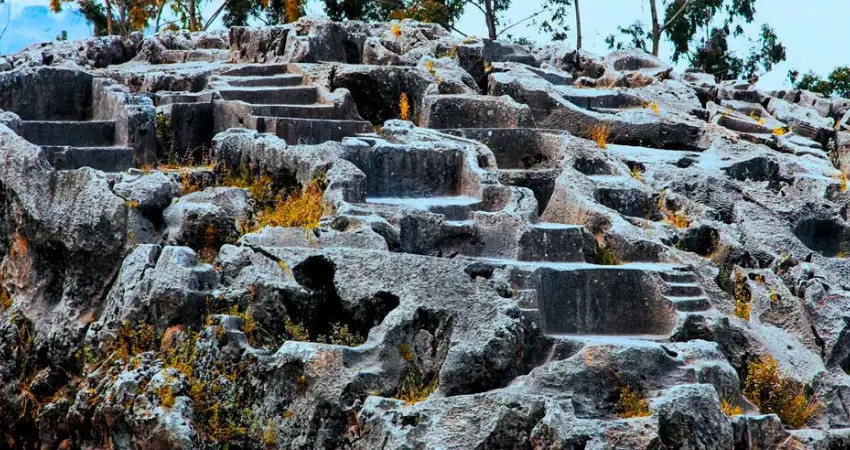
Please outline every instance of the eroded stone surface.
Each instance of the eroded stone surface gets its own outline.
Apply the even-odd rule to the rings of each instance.
[[[681,75],[655,58],[633,50],[602,57],[559,44],[536,49],[478,38],[458,39],[439,26],[408,21],[372,24],[303,18],[294,24],[219,32],[100,38],[32,47],[0,61],[0,252],[3,256],[0,304],[0,430],[12,446],[51,448],[588,448],[600,449],[843,448],[847,443],[850,350],[846,330],[850,295],[846,163],[849,144],[847,100],[827,99],[806,91],[764,92],[744,82],[721,82],[693,70]],[[795,387],[819,405],[798,431],[743,396],[750,364],[770,354]],[[308,227],[255,227],[271,205],[266,188],[291,194],[313,183],[323,189],[322,219]],[[638,414],[628,414],[622,402],[630,391],[641,403]],[[740,408],[741,415],[724,415],[721,404]]]

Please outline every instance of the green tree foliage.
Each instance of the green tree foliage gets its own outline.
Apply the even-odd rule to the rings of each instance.
[[[462,14],[467,4],[473,4],[484,11],[483,0],[479,1],[465,0],[324,0],[324,8],[327,15],[334,20],[350,20],[383,21],[389,19],[399,19],[408,18],[424,22],[438,23],[449,29],[453,27],[454,23]],[[499,11],[507,9],[507,2],[500,0],[496,0],[496,6]]]
[[[269,25],[293,22],[305,14],[305,0],[226,0],[223,5],[224,13],[222,20],[225,26],[246,26],[252,18]],[[355,20],[373,20],[368,18],[362,17]],[[341,20],[344,16],[340,18],[330,17],[335,20]]]
[[[647,45],[647,38],[652,36],[644,27],[644,24],[639,21],[637,21],[627,27],[618,26],[618,33],[627,38],[626,42],[618,40],[616,35],[613,34],[606,37],[605,41],[610,50],[621,50],[629,48],[637,48],[648,52]]]
[[[728,47],[730,39],[742,37],[744,33],[743,26],[754,22],[756,0],[671,0],[665,3],[663,20],[659,20],[656,0],[649,0],[652,14],[652,27],[648,29],[641,23],[637,22],[628,27],[619,27],[618,34],[628,39],[628,45],[619,40],[615,34],[606,38],[609,48],[623,48],[627,46],[645,49],[652,43],[652,53],[657,56],[661,38],[665,38],[673,45],[673,63],[685,59],[693,66],[701,69],[719,79],[756,78],[759,73],[771,70],[774,65],[786,59],[786,51],[772,28],[762,24],[756,40],[751,40],[749,55],[738,55]]]
[[[835,69],[824,79],[815,73],[810,71],[800,76],[799,72],[795,70],[789,71],[788,78],[792,85],[796,88],[821,93],[828,96],[836,96],[850,98],[850,67],[842,66]]]

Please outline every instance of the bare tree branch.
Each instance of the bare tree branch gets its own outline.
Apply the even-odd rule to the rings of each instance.
[[[486,15],[487,14],[484,8],[476,2],[473,1],[468,3],[474,6],[480,10],[480,11]]]
[[[12,5],[11,0],[9,0],[8,4],[8,8],[7,19],[2,31],[0,31],[0,40],[1,42],[7,30],[10,23],[11,17],[11,11]],[[0,4],[4,3],[4,1],[0,0]]]
[[[203,29],[205,32],[217,18],[219,16],[226,6],[228,2],[228,0],[224,0],[221,5],[217,9],[208,20],[204,26]]]
[[[451,29],[464,37],[468,37],[468,34],[465,33],[459,30],[455,27],[452,25]]]
[[[540,10],[530,15],[525,18],[518,21],[504,28],[499,32],[497,33],[497,37],[502,35],[502,33],[503,33],[514,27],[535,17],[546,11],[544,10]]]
[[[684,12],[686,8],[691,1],[692,0],[685,0],[684,2],[677,12],[660,28],[659,32],[663,32],[677,20]]]

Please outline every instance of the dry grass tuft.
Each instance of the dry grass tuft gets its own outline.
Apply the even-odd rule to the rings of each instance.
[[[618,414],[623,418],[630,418],[645,417],[651,415],[648,405],[648,401],[645,395],[638,389],[634,389],[629,386],[622,386],[619,391],[619,396],[617,404]]]
[[[657,202],[657,206],[659,210],[663,215],[665,219],[663,220],[677,228],[684,229],[688,228],[690,224],[690,220],[684,210],[673,211],[668,208],[666,198],[666,192],[662,190],[659,198]]]
[[[323,188],[324,176],[311,181],[302,189],[287,193],[283,191],[279,192],[265,209],[258,214],[256,230],[266,226],[287,227],[302,227],[308,230],[318,228],[320,220],[324,215],[333,214],[333,207],[325,202]]]
[[[750,304],[752,295],[746,285],[742,271],[738,270],[735,274],[734,292],[735,308],[735,315],[744,320],[749,321],[750,319],[751,305]]]
[[[591,212],[585,209],[577,202],[574,201],[567,204],[564,213],[564,220],[567,224],[587,226],[593,218]]]
[[[650,107],[653,113],[656,114],[660,114],[660,109],[657,100],[653,100],[653,101],[650,105]]]
[[[785,424],[794,428],[801,428],[817,412],[820,407],[819,403],[806,395],[804,387],[799,387],[785,374],[779,370],[776,360],[769,355],[764,355],[761,359],[748,364],[748,371],[743,394],[759,407],[763,414],[776,413]]]
[[[439,381],[437,375],[433,375],[429,380],[414,366],[402,380],[397,391],[396,398],[402,400],[408,405],[419,403],[427,399],[437,389]]]
[[[593,126],[587,131],[586,135],[588,139],[594,141],[599,149],[607,150],[607,144],[609,140],[611,133],[611,125],[602,123]]]
[[[721,397],[720,402],[721,400],[721,409],[723,413],[727,416],[734,416],[743,414],[743,409],[739,406],[733,404],[731,400],[726,397]]]

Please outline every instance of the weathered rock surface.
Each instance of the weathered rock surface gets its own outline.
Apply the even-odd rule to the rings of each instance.
[[[846,448],[850,439],[850,282],[847,176],[850,104],[804,91],[765,92],[758,87],[691,71],[684,74],[640,51],[621,51],[602,57],[558,44],[536,49],[478,38],[457,39],[438,25],[410,21],[371,23],[304,18],[292,24],[201,33],[177,32],[41,44],[0,59],[0,432],[0,448],[243,449],[681,449]]]

